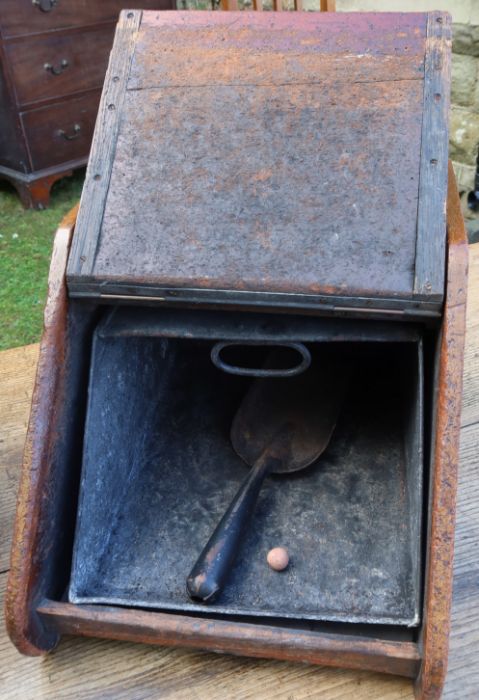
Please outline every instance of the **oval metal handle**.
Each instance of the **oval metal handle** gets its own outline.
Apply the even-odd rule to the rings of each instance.
[[[49,12],[57,6],[59,0],[32,0],[32,4],[36,7],[43,12]]]
[[[305,371],[311,365],[311,355],[308,349],[301,343],[252,341],[236,341],[228,342],[219,342],[214,345],[211,351],[211,359],[214,365],[219,369],[230,374],[245,376],[278,378],[295,376]],[[282,347],[292,349],[301,355],[301,362],[297,365],[293,367],[280,369],[250,368],[232,365],[222,360],[220,354],[227,347]]]
[[[44,69],[52,74],[56,76],[62,74],[65,69],[69,66],[68,60],[66,59],[62,59],[60,64],[57,68],[53,64],[47,63],[44,64]]]
[[[73,127],[73,134],[69,134],[63,130],[58,130],[58,135],[65,139],[70,141],[75,139],[79,137],[81,132],[81,127],[77,122]]]

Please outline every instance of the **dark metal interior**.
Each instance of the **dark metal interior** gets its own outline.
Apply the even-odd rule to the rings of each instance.
[[[74,603],[104,603],[197,613],[312,620],[412,626],[419,624],[423,445],[422,344],[417,330],[402,324],[357,323],[313,318],[297,319],[212,312],[162,312],[119,309],[99,325],[94,337],[77,528],[69,598]],[[212,366],[210,350],[216,340],[239,340],[247,338],[305,341],[313,354],[318,343],[334,343],[344,362],[353,368],[349,390],[331,445],[317,463],[297,475],[270,478],[265,485],[252,524],[223,595],[209,608],[192,603],[185,592],[185,577],[248,469],[232,449],[228,436],[233,416],[251,379],[229,375]],[[284,544],[290,549],[291,565],[283,574],[270,571],[264,561],[269,547]],[[291,378],[267,381],[295,381]]]

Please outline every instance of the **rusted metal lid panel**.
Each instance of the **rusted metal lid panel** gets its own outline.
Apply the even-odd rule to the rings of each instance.
[[[92,155],[82,205],[86,209],[89,198],[103,199],[98,220],[89,221],[86,246],[81,215],[69,271],[70,291],[81,294],[111,293],[118,296],[166,295],[214,304],[228,295],[228,303],[243,303],[249,293],[261,306],[294,295],[300,307],[303,296],[309,305],[333,298],[338,306],[356,305],[399,310],[411,303],[428,306],[427,292],[417,295],[418,210],[420,203],[427,36],[432,17],[425,14],[201,13],[150,13],[145,13],[134,36],[129,65],[117,82],[122,83],[121,99],[109,104],[107,84],[104,93],[105,121],[97,130],[96,139],[114,137],[110,170],[97,174],[105,166]],[[430,288],[432,300],[440,303],[441,290]],[[447,143],[446,123],[437,138]],[[446,84],[440,97],[447,103]],[[101,185],[91,187],[94,176]],[[109,135],[106,122],[113,119]]]

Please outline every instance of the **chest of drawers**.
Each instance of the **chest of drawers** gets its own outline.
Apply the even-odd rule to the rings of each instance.
[[[118,15],[122,8],[174,9],[176,0],[82,0],[2,0],[0,8],[0,177],[10,181],[16,188],[26,208],[43,208],[48,205],[50,189],[55,181],[85,164],[87,160],[103,82]]]

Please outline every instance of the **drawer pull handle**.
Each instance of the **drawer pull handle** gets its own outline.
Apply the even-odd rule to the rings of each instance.
[[[61,74],[69,65],[68,61],[65,59],[63,59],[58,67],[55,67],[53,64],[47,63],[44,64],[44,69],[52,74],[56,76]]]
[[[37,7],[43,12],[50,12],[54,7],[58,5],[58,0],[32,0],[32,4]]]
[[[73,133],[68,134],[68,133],[63,130],[60,130],[56,133],[60,136],[66,140],[70,141],[75,139],[79,137],[81,132],[81,126],[78,124],[74,124],[73,129]]]

